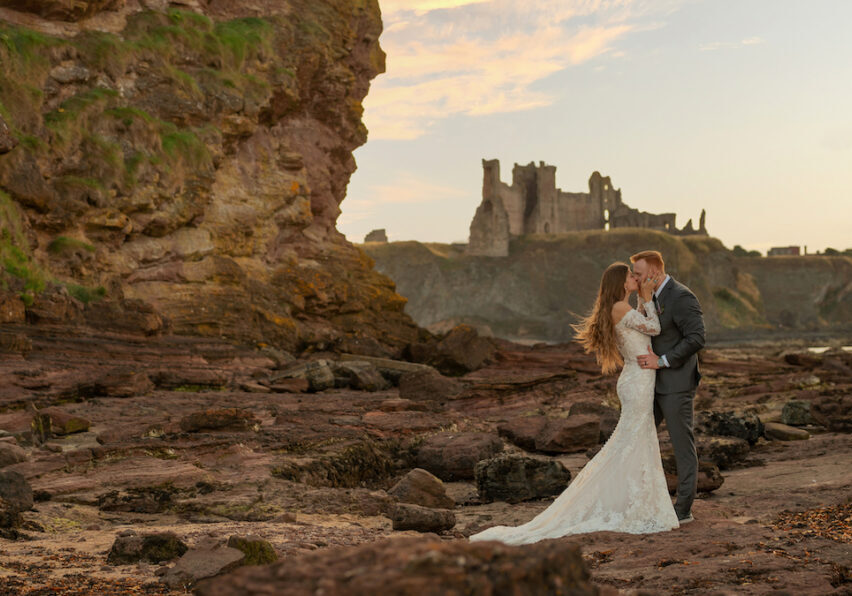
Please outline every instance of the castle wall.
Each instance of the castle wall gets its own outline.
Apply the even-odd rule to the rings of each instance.
[[[599,206],[599,201],[589,193],[572,193],[560,191],[558,195],[558,208],[560,225],[556,233],[561,233],[591,229],[604,229],[603,214]]]
[[[676,229],[674,213],[655,214],[640,211],[623,204],[621,190],[613,187],[610,177],[605,177],[595,170],[589,178],[589,193],[565,192],[557,188],[555,179],[556,167],[541,162],[524,165],[514,164],[511,187],[500,180],[499,160],[483,160],[483,201],[477,210],[472,223],[468,253],[491,256],[507,256],[510,237],[530,234],[557,234],[575,231],[630,227],[660,230],[679,235],[706,234],[705,214],[703,210],[698,231],[693,229],[691,221],[681,230]]]

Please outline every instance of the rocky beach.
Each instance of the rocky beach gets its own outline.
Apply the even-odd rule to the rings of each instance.
[[[365,594],[380,584],[393,593],[411,593],[415,586],[442,586],[441,593],[484,592],[513,581],[518,593],[766,593],[847,594],[850,588],[852,453],[850,398],[852,353],[832,350],[816,356],[800,347],[708,349],[703,355],[704,382],[697,399],[701,475],[694,523],[672,532],[647,536],[599,533],[547,541],[534,548],[468,543],[464,537],[494,524],[518,524],[530,519],[566,486],[610,433],[618,417],[613,377],[601,377],[590,358],[571,344],[526,346],[480,338],[460,327],[435,346],[421,346],[435,365],[327,353],[287,364],[207,340],[165,348],[156,341],[118,336],[96,338],[111,353],[110,362],[94,364],[80,338],[34,337],[27,353],[5,356],[0,374],[7,390],[0,416],[4,517],[0,593],[181,593],[190,586],[202,594],[315,594]],[[264,545],[246,551],[278,562],[204,580],[250,560],[232,545],[241,539]],[[671,472],[666,434],[661,432],[665,468]],[[161,541],[146,550],[144,540]],[[62,356],[52,350],[62,340]]]

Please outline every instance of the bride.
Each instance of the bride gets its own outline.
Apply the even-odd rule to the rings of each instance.
[[[562,494],[546,509],[529,522],[518,527],[496,526],[471,536],[470,541],[496,540],[509,544],[526,544],[566,535],[602,531],[612,531],[638,534],[666,531],[680,526],[670,499],[662,467],[653,411],[655,371],[638,367],[637,356],[648,353],[650,336],[660,334],[660,324],[652,297],[655,280],[647,279],[639,289],[637,279],[626,264],[618,262],[609,266],[602,276],[600,289],[592,313],[577,326],[578,339],[587,352],[593,352],[605,375],[624,365],[617,382],[617,391],[621,406],[620,420],[610,438],[595,457],[588,462]],[[639,310],[633,310],[628,301],[630,295],[638,289],[643,303]]]

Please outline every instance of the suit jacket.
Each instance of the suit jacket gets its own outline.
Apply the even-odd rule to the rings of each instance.
[[[661,311],[659,315],[661,330],[660,334],[652,338],[652,346],[655,354],[659,356],[665,355],[670,367],[657,370],[655,392],[662,394],[667,394],[696,390],[701,376],[699,369],[697,353],[705,344],[705,330],[703,316],[698,298],[685,286],[671,277],[656,300]]]

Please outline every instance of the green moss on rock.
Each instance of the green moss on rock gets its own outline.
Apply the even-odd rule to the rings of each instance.
[[[269,542],[258,537],[251,536],[245,537],[233,535],[229,538],[227,546],[239,550],[245,554],[244,565],[263,565],[273,563],[278,559],[277,554],[272,546]]]

